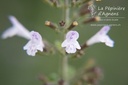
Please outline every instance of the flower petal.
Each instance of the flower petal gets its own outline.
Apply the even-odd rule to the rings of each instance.
[[[101,42],[105,43],[107,46],[112,47],[114,46],[114,41],[110,39],[111,38],[107,35],[105,36],[102,38],[101,37]]]
[[[31,41],[30,41],[22,48],[25,50],[27,50],[27,54],[31,56],[35,56],[35,55],[37,51],[37,45],[35,44]]]
[[[7,29],[7,30],[3,32],[2,37],[2,39],[6,39],[6,38],[15,36],[17,33],[17,28],[16,30],[14,26],[11,27]]]
[[[78,42],[76,41],[74,41],[74,45],[77,49],[81,49],[81,48]]]
[[[106,45],[110,47],[114,47],[114,41],[111,40],[111,41],[105,43]]]
[[[68,44],[67,40],[64,40],[61,45],[61,47],[66,47]]]
[[[41,35],[37,32],[33,31],[30,32],[31,38],[31,40],[35,41],[33,40],[37,41],[41,41],[42,39]]]
[[[96,43],[99,43],[100,42],[99,38],[100,40],[100,36],[96,34],[97,35],[92,36],[89,40],[88,39],[86,43],[89,47],[90,46]]]
[[[79,37],[79,33],[76,31],[69,31],[66,35],[66,39],[69,40],[77,40]]]
[[[102,27],[100,31],[97,32],[97,34],[104,35],[106,35],[110,29],[110,26],[105,26],[103,27]]]
[[[65,49],[67,53],[75,53],[76,51],[76,49],[74,45],[73,44],[69,44],[68,47],[67,45]]]
[[[42,53],[44,46],[42,45],[38,45],[37,48],[37,50],[41,51]]]
[[[35,56],[35,55],[37,51],[38,50],[34,49],[34,47],[29,47],[28,51],[27,49],[27,54],[31,56]]]
[[[27,50],[31,44],[31,41],[30,41],[22,48],[25,50]]]

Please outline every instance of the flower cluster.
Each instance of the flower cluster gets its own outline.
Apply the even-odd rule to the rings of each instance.
[[[14,16],[9,16],[9,18],[13,26],[9,28],[2,34],[2,38],[5,39],[9,37],[11,37],[15,35],[22,37],[28,40],[29,40],[27,44],[22,48],[25,50],[27,50],[27,54],[31,56],[35,56],[35,55],[38,51],[38,50],[42,52],[43,52],[43,49],[45,46],[42,39],[41,35],[37,32],[33,31],[30,32],[21,24],[20,23]],[[114,41],[110,39],[108,35],[107,34],[110,29],[110,26],[104,26],[104,27],[88,40],[87,39],[86,45],[89,46],[90,46],[96,43],[105,43],[107,46],[112,47],[114,46]],[[80,51],[81,47],[78,42],[77,40],[79,37],[79,33],[76,31],[69,31],[66,35],[66,37],[64,41],[62,42],[61,47],[65,48],[65,51],[68,53],[76,53],[77,49],[79,49]]]
[[[94,60],[91,59],[87,65],[88,66],[83,66],[86,68],[80,69],[81,72],[76,73],[75,69],[70,66],[68,66],[68,56],[66,55],[73,54],[70,56],[78,57],[82,56],[84,53],[84,49],[97,43],[103,43],[107,46],[112,47],[114,47],[114,41],[109,37],[108,32],[110,31],[111,27],[107,25],[102,27],[96,34],[86,41],[81,45],[79,44],[78,39],[80,37],[78,32],[74,30],[74,28],[79,26],[79,22],[81,24],[87,24],[87,23],[100,21],[100,17],[96,14],[94,2],[96,0],[43,0],[49,3],[50,5],[64,9],[63,12],[63,18],[59,23],[55,23],[51,21],[45,21],[45,25],[55,31],[61,38],[63,37],[66,39],[59,41],[61,40],[56,40],[56,42],[52,44],[49,43],[46,39],[42,38],[42,35],[38,32],[31,30],[33,31],[30,31],[23,26],[14,16],[9,16],[9,19],[12,24],[12,26],[3,32],[2,36],[2,39],[6,39],[10,37],[17,36],[21,37],[27,40],[27,42],[23,47],[23,48],[29,56],[35,56],[38,54],[44,55],[46,51],[47,52],[46,54],[50,54],[55,52],[55,51],[61,54],[64,57],[61,57],[62,62],[60,62],[61,66],[63,66],[59,69],[61,72],[60,77],[60,79],[58,75],[50,76],[53,77],[57,77],[54,79],[52,79],[53,81],[49,78],[45,77],[44,75],[40,77],[40,80],[43,81],[43,85],[81,85],[87,83],[85,84],[97,85],[102,77],[103,77],[101,68],[99,66],[95,65]],[[72,19],[70,17],[70,12],[73,12]],[[70,8],[72,8],[74,9],[70,11]],[[79,8],[80,6],[80,10]]]

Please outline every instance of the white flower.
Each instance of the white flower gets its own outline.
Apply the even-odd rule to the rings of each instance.
[[[78,37],[79,39],[79,35],[77,31],[69,31],[66,35],[66,39],[64,41],[61,45],[63,47],[64,47],[67,53],[75,53],[76,51],[76,47],[77,49],[81,49],[81,48],[78,42],[77,41]]]
[[[33,31],[31,31],[30,34],[31,38],[28,42],[23,48],[25,50],[27,50],[27,54],[31,56],[35,56],[36,52],[38,52],[38,50],[42,52],[44,47],[44,43],[43,43],[41,35],[37,32]]]
[[[16,35],[27,39],[30,39],[29,31],[21,24],[20,23],[14,16],[9,16],[9,18],[12,24],[12,27],[8,28],[2,35],[2,38],[5,39],[9,37],[12,37]]]
[[[115,46],[114,45],[114,41],[110,39],[110,38],[107,34],[110,29],[110,26],[105,26],[93,36],[85,43],[89,46],[92,45],[96,43],[101,43],[99,42],[104,43],[108,46],[111,47]]]

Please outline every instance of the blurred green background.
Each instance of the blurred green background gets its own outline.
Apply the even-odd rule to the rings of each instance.
[[[96,44],[87,49],[86,50],[86,54],[82,57],[79,59],[70,59],[69,62],[73,67],[77,69],[84,65],[84,64],[89,58],[93,58],[96,59],[97,64],[102,67],[104,74],[104,78],[101,82],[100,85],[128,85],[128,38],[127,40],[128,32],[128,19],[127,21],[128,12],[127,8],[128,6],[128,1],[126,0],[102,0],[101,2],[97,2],[96,5],[101,6],[108,5],[113,6],[117,5],[118,6],[123,6],[127,9],[125,11],[121,12],[120,16],[124,17],[126,18],[121,19],[117,22],[121,24],[122,25],[118,27],[116,26],[112,27],[112,28],[108,34],[109,34],[111,38],[115,41],[115,45],[114,48],[110,48],[106,46],[103,44]],[[58,55],[42,56],[31,57],[26,54],[26,51],[23,51],[23,47],[27,42],[27,40],[15,36],[15,37],[4,40],[0,39],[0,85],[40,85],[42,84],[37,78],[39,74],[45,74],[49,76],[52,73],[58,73],[59,62],[59,58]],[[56,41],[58,37],[57,35],[53,30],[48,28],[49,27],[44,26],[44,22],[47,20],[53,21],[53,22],[57,23],[62,20],[62,11],[61,9],[57,9],[48,5],[42,0],[0,0],[0,34],[1,36],[2,32],[12,25],[9,20],[7,16],[11,15],[15,16],[25,27],[31,31],[32,30],[38,31],[42,36],[44,38],[48,40],[49,42],[54,43],[55,39]],[[89,24],[85,25],[79,26],[74,29],[75,30],[79,31],[80,35],[79,42],[82,43],[90,37],[100,29],[102,27],[93,27],[89,25],[91,24]],[[102,23],[104,22],[100,22],[98,23]]]

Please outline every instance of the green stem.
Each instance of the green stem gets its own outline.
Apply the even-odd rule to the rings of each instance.
[[[62,85],[69,85],[68,78],[68,56],[63,56],[62,59],[62,79],[64,80],[64,84]]]
[[[69,14],[70,11],[69,6],[69,0],[65,0],[64,7],[64,19],[67,25],[68,23],[69,25],[69,19],[70,21],[69,16],[70,12]]]
[[[64,84],[62,85],[69,85],[69,83],[68,79],[69,81],[68,76],[68,56],[66,54],[66,52],[62,58],[62,63],[61,61],[62,68],[61,66],[62,79],[64,80]],[[69,0],[63,0],[65,1],[64,4],[64,19],[66,23],[66,25],[65,30],[66,28],[69,23],[69,11],[70,13],[69,9],[70,11],[69,6]]]

